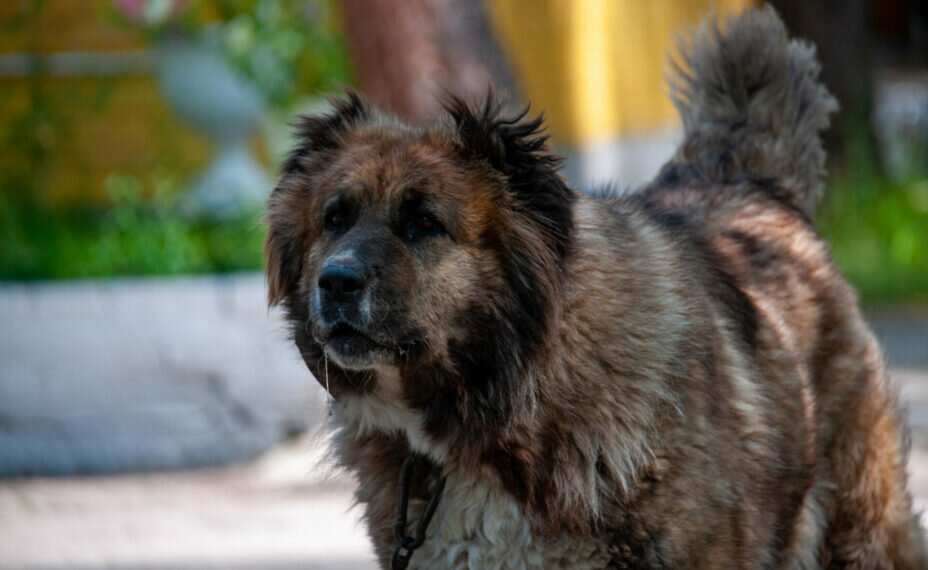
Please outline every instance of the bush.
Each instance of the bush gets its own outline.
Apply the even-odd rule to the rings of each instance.
[[[113,204],[107,208],[53,208],[38,202],[22,202],[0,192],[3,228],[0,238],[0,279],[22,280],[120,275],[160,275],[255,270],[261,268],[261,247],[265,231],[258,212],[247,213],[235,218],[216,221],[185,218],[179,214],[175,198],[169,183],[163,181],[155,185],[153,199],[143,200],[143,186],[137,178],[123,175],[111,175],[105,183]]]
[[[846,167],[829,187],[817,221],[818,228],[831,245],[834,258],[851,283],[857,288],[864,301],[928,301],[928,178],[915,172],[901,181],[890,180],[881,173],[864,136],[850,138]]]

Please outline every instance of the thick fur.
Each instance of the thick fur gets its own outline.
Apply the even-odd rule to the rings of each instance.
[[[592,198],[571,190],[557,174],[558,159],[546,151],[540,119],[504,118],[492,97],[476,109],[451,99],[447,119],[429,127],[411,127],[370,108],[356,94],[336,103],[331,115],[301,119],[299,141],[269,202],[266,250],[270,301],[287,307],[296,344],[309,368],[335,397],[335,456],[360,481],[357,494],[381,565],[390,566],[400,464],[412,452],[423,454],[447,477],[446,490],[424,544],[412,557],[413,568],[823,568],[926,568],[924,545],[906,489],[906,434],[879,347],[857,309],[856,300],[810,223],[824,158],[819,136],[836,104],[819,83],[812,48],[788,39],[773,10],[765,7],[726,22],[723,31],[707,24],[690,39],[672,83],[687,134],[680,150],[652,184],[628,198]],[[333,267],[356,274],[347,295],[327,282]],[[412,518],[424,507],[424,482],[413,480]]]

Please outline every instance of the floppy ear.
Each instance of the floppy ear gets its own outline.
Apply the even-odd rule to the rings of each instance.
[[[302,268],[301,240],[297,229],[281,219],[287,216],[286,212],[273,211],[279,209],[272,204],[269,208],[268,216],[269,228],[264,244],[264,254],[266,262],[266,277],[268,288],[268,303],[272,306],[277,305],[284,300],[295,290]]]
[[[505,176],[509,190],[515,199],[516,205],[533,220],[540,224],[550,244],[559,255],[566,251],[572,227],[571,213],[574,194],[557,172],[563,159],[550,152],[546,144],[548,136],[544,134],[544,118],[543,113],[532,119],[526,119],[529,112],[529,106],[513,116],[502,117],[503,104],[490,92],[483,104],[473,107],[457,97],[451,97],[445,104],[446,109],[454,120],[463,152],[471,158],[484,160]]]
[[[296,290],[302,267],[302,260],[307,244],[298,219],[301,209],[301,204],[305,204],[306,185],[292,182],[302,175],[309,174],[309,159],[316,153],[334,149],[338,146],[338,137],[346,132],[349,127],[369,117],[369,109],[357,93],[349,91],[345,99],[331,99],[332,111],[327,114],[312,116],[301,116],[295,122],[296,145],[282,165],[280,171],[280,179],[268,201],[266,218],[268,231],[264,244],[269,305],[275,305],[283,301]]]

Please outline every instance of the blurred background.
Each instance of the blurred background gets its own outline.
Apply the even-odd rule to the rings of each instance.
[[[490,84],[509,95],[511,104],[545,111],[554,147],[568,158],[563,175],[587,191],[606,184],[630,190],[648,181],[672,152],[681,132],[662,80],[666,62],[675,52],[674,37],[712,12],[723,14],[750,6],[750,0],[5,0],[0,3],[0,568],[369,568],[373,558],[350,501],[352,482],[326,466],[324,398],[290,344],[278,310],[267,310],[261,268],[262,204],[273,185],[276,167],[291,145],[288,123],[298,113],[325,112],[328,97],[350,87],[411,122],[428,121],[440,112],[437,94],[483,97]],[[928,3],[921,0],[775,0],[790,32],[817,43],[825,81],[843,106],[827,136],[830,175],[827,196],[816,220],[886,347],[892,373],[902,384],[915,436],[910,471],[919,506],[928,506]]]

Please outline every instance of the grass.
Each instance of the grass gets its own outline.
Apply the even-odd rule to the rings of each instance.
[[[928,177],[923,173],[914,173],[901,180],[893,181],[882,175],[871,159],[872,153],[851,151],[844,171],[833,177],[816,220],[817,227],[831,246],[834,259],[850,282],[856,287],[864,303],[901,302],[928,303]]]

